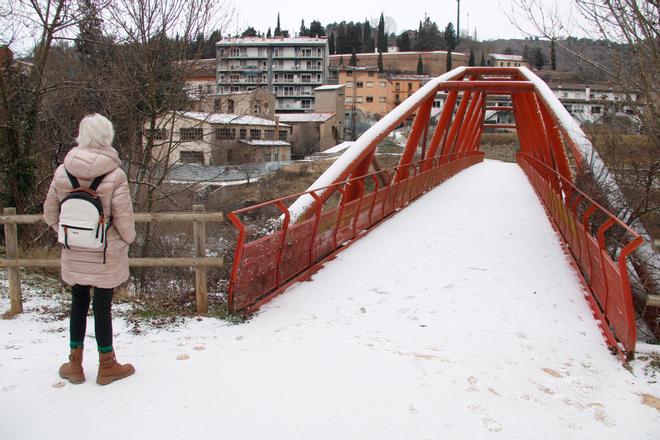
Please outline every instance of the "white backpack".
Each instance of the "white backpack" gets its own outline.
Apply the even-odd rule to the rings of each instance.
[[[65,170],[73,188],[60,203],[58,241],[68,249],[73,246],[90,249],[99,249],[103,247],[103,260],[105,264],[105,251],[107,247],[107,231],[110,225],[104,216],[102,203],[96,191],[105,175],[96,177],[92,182],[89,188],[81,188],[77,178]]]

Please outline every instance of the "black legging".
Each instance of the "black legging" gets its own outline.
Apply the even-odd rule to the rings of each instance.
[[[94,313],[96,339],[98,347],[112,347],[112,325],[111,306],[113,289],[99,288],[95,286],[94,291],[92,308]],[[82,343],[84,340],[86,329],[86,320],[90,302],[90,286],[76,285],[72,286],[72,297],[70,319],[70,340]]]

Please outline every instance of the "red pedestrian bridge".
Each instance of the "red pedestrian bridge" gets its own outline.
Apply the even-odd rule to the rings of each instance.
[[[576,187],[576,170],[587,169],[597,185],[615,196],[619,195],[618,188],[586,136],[543,81],[526,68],[460,67],[432,80],[367,131],[305,192],[234,211],[228,215],[238,232],[229,287],[229,303],[232,311],[253,311],[298,281],[308,279],[326,263],[384,221],[457,174],[484,161],[484,153],[478,149],[485,128],[516,128],[520,146],[516,159],[542,204],[566,251],[568,261],[574,268],[588,293],[586,298],[608,346],[624,360],[635,353],[636,329],[629,274],[631,254],[641,251],[646,234],[639,224],[628,225]],[[382,169],[375,159],[376,148],[388,135],[410,118],[414,118],[406,144],[397,167]],[[508,111],[514,114],[516,125],[484,125],[486,111]],[[249,224],[260,211],[280,219],[274,227],[257,231]],[[436,125],[430,123],[433,103],[438,93],[447,95]],[[488,106],[488,98],[493,95],[510,97],[511,106]],[[396,232],[404,236],[410,233],[414,223]],[[441,267],[437,274],[437,282],[442,283],[443,275]],[[617,197],[610,197],[611,204],[615,209]],[[462,202],[468,207],[474,202],[467,199]],[[438,215],[443,216],[442,206],[438,206]],[[497,182],[482,182],[491,186]]]

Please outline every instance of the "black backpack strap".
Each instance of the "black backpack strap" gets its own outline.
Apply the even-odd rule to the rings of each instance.
[[[74,190],[80,187],[79,180],[65,169],[65,171],[71,184]]]
[[[89,189],[95,192],[96,192],[100,184],[107,174],[104,174],[93,179],[92,183],[90,184]],[[74,190],[75,189],[79,188],[80,186],[78,179],[73,175],[70,173],[65,168],[65,171],[72,186]]]
[[[94,178],[89,188],[96,193],[97,189],[104,178],[107,174],[105,174]]]

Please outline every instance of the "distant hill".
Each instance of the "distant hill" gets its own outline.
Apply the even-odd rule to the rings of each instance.
[[[487,57],[487,53],[509,53],[523,56],[526,48],[530,56],[537,47],[542,49],[546,63],[540,75],[547,81],[555,81],[579,83],[607,83],[608,79],[596,68],[559,46],[565,46],[587,58],[603,64],[611,68],[616,65],[619,59],[624,59],[625,48],[621,46],[608,46],[608,42],[597,40],[570,38],[558,41],[556,52],[557,71],[550,71],[550,42],[545,40],[523,39],[501,39],[485,41],[476,41],[468,40],[462,41],[457,50],[469,53],[471,47],[474,51],[476,64],[480,63],[482,51]]]

